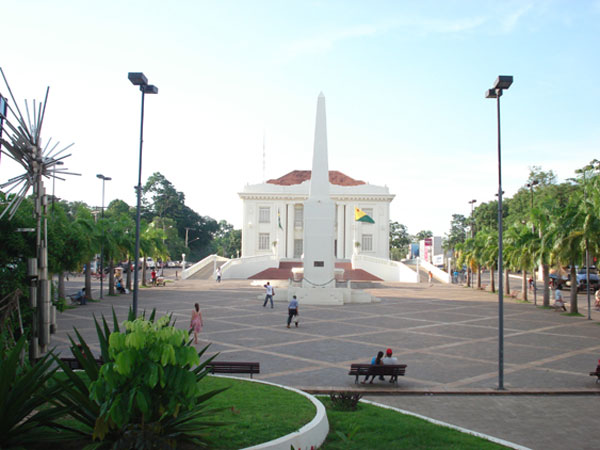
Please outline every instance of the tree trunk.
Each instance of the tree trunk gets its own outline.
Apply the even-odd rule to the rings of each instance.
[[[522,300],[527,301],[528,301],[528,288],[527,275],[527,271],[523,270],[522,275]]]
[[[61,271],[58,275],[58,297],[59,299],[66,298],[65,295],[65,273]]]
[[[494,266],[491,266],[490,270],[491,288],[491,292],[494,293],[496,292],[495,287],[495,270]],[[498,275],[501,276],[501,274]]]
[[[477,288],[480,289],[481,289],[481,267],[479,264],[477,267]]]
[[[471,277],[472,271],[469,266],[467,269],[467,287],[471,287]]]
[[[570,313],[574,314],[578,313],[577,292],[577,286],[576,271],[575,266],[573,262],[571,262],[570,275],[571,282],[570,291]]]
[[[131,275],[132,267],[132,263],[130,259],[128,259],[128,269],[126,273],[126,286],[127,290],[131,292],[132,288],[131,290],[132,277]]]
[[[550,306],[550,298],[549,267],[546,263],[542,265],[543,281],[543,306],[548,307]]]
[[[90,261],[86,264],[85,279],[85,298],[89,300],[93,299],[92,298],[91,283],[91,261]]]
[[[504,295],[510,295],[510,288],[509,275],[509,271],[507,267],[505,270],[505,288]],[[499,275],[500,277],[500,274]]]
[[[114,267],[114,261],[110,258],[109,265],[109,296],[114,296],[115,294],[115,288]]]

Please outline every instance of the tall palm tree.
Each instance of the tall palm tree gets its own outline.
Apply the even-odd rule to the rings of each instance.
[[[567,204],[555,220],[553,224],[554,232],[556,238],[552,252],[558,263],[564,266],[570,266],[570,278],[571,282],[570,291],[570,312],[574,314],[578,313],[576,270],[576,264],[582,260],[584,252],[581,250],[585,245],[584,234],[582,230],[581,216],[578,212],[579,199],[577,199],[578,195],[575,195]]]

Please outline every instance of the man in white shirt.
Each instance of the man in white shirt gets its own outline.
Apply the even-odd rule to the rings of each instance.
[[[392,351],[389,347],[386,351],[386,354],[382,361],[384,365],[398,365],[398,361],[397,358],[392,356]],[[392,375],[389,381],[391,383],[395,382],[397,379],[397,377],[393,376]]]
[[[272,286],[271,287],[270,282],[267,282],[264,286],[266,289],[266,295],[263,307],[266,307],[267,304],[270,299],[271,304],[271,308],[273,308],[273,300],[274,290]]]

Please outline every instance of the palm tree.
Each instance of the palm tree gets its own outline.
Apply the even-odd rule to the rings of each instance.
[[[582,230],[581,216],[578,212],[579,196],[575,195],[567,204],[560,214],[555,220],[553,224],[553,230],[556,238],[552,252],[558,263],[564,266],[570,266],[570,278],[571,282],[570,291],[570,312],[574,314],[578,313],[576,270],[576,263],[582,260],[583,254],[582,249],[585,245],[584,234]]]

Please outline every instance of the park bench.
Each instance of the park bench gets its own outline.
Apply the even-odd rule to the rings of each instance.
[[[596,383],[600,382],[600,365],[598,365],[595,371],[588,374],[591,376],[596,376],[597,378]]]
[[[253,378],[253,374],[260,374],[260,366],[258,362],[230,362],[216,361],[212,361],[206,365],[211,374],[250,374],[251,378]]]
[[[405,375],[407,365],[383,365],[361,364],[352,364],[348,375],[352,375],[355,376],[355,384],[357,384],[360,376],[391,376],[395,383],[397,383],[397,377]]]
[[[61,357],[60,360],[73,370],[82,370],[83,368],[75,357]],[[102,366],[103,362],[101,358],[95,358],[95,360],[98,366]]]

